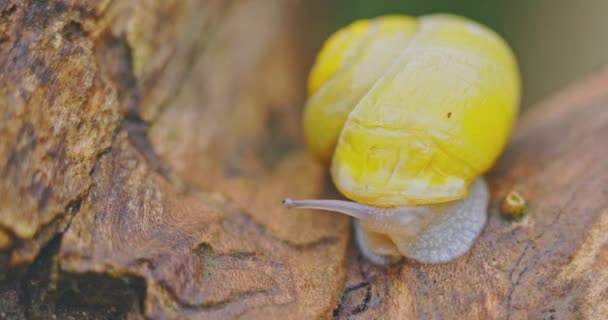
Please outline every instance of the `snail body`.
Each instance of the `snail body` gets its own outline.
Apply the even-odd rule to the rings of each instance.
[[[488,191],[481,175],[491,167],[505,146],[519,111],[520,83],[517,63],[507,44],[495,33],[483,26],[464,18],[450,15],[431,15],[416,19],[408,16],[389,16],[355,22],[332,35],[320,51],[309,78],[309,98],[304,111],[304,130],[308,148],[315,157],[329,165],[332,179],[338,190],[353,202],[340,203],[323,200],[288,200],[284,203],[290,207],[309,207],[342,212],[358,218],[356,233],[364,255],[378,263],[387,263],[403,256],[430,263],[446,262],[467,252],[485,224],[488,199]]]

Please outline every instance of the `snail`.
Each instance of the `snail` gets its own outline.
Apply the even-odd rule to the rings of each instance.
[[[424,263],[446,263],[468,252],[486,223],[489,194],[483,175],[494,163],[504,148],[519,112],[520,90],[520,76],[516,60],[510,48],[500,36],[484,26],[460,16],[437,14],[418,18],[396,15],[356,21],[333,34],[324,44],[309,75],[308,96],[303,116],[303,125],[306,143],[313,156],[329,167],[332,180],[338,191],[352,201],[311,199],[307,200],[284,199],[283,204],[289,208],[308,208],[334,211],[355,217],[355,237],[362,254],[373,263],[387,265],[406,257]]]

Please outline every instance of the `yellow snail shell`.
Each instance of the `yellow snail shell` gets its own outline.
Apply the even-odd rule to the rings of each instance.
[[[309,150],[320,161],[331,164],[331,176],[338,190],[354,202],[333,200],[284,200],[286,207],[314,208],[340,212],[356,217],[356,235],[363,254],[375,263],[386,264],[404,256],[426,263],[447,262],[467,252],[483,228],[487,218],[488,189],[481,175],[489,169],[501,153],[510,134],[519,110],[520,78],[516,61],[509,47],[498,35],[487,28],[465,18],[449,15],[430,15],[418,19],[406,16],[390,16],[358,21],[338,31],[328,39],[318,56],[309,78],[309,97],[304,113],[304,132]]]

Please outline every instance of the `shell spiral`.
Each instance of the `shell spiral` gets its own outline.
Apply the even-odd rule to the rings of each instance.
[[[518,113],[520,96],[520,75],[514,55],[503,39],[488,28],[465,18],[449,15],[432,15],[419,18],[392,15],[369,20],[360,20],[338,31],[327,40],[320,52],[309,76],[308,99],[304,112],[304,128],[307,144],[312,154],[325,163],[331,163],[331,176],[337,188],[347,197],[361,203],[382,207],[439,203],[463,198],[468,194],[471,182],[490,168],[504,148]]]

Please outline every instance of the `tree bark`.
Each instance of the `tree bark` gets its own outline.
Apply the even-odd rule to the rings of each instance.
[[[0,0],[0,275],[0,317],[110,319],[115,317],[165,319],[192,318],[302,319],[319,318],[405,319],[520,318],[608,318],[608,181],[605,140],[608,136],[608,70],[565,90],[524,114],[505,153],[488,177],[492,192],[489,224],[469,254],[447,264],[430,266],[407,261],[390,268],[375,267],[361,258],[350,240],[350,219],[317,211],[286,212],[279,203],[284,196],[314,197],[331,192],[324,169],[307,155],[301,137],[300,117],[307,71],[321,39],[320,4],[307,1],[80,1]],[[503,219],[498,212],[503,196],[515,188],[530,202],[530,215],[517,224]]]

